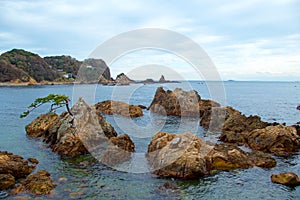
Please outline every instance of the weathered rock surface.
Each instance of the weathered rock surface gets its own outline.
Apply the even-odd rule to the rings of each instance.
[[[232,144],[217,144],[213,146],[203,141],[198,137],[187,132],[187,133],[181,135],[162,132],[158,132],[152,139],[152,140],[148,147],[147,158],[154,174],[164,177],[189,178],[197,178],[209,173],[213,170],[229,170],[239,168],[248,168],[256,166],[267,168],[271,168],[276,166],[276,161],[269,154],[259,151],[245,152],[236,145]]]
[[[207,168],[211,170],[229,170],[239,168],[249,168],[255,166],[267,168],[271,168],[276,166],[276,162],[274,158],[273,158],[269,155],[265,153],[257,151],[254,151],[250,153],[242,150],[236,145],[232,144],[216,144],[213,149],[213,150],[209,152],[206,158],[207,158],[207,163],[208,167]]]
[[[0,174],[0,190],[6,190],[10,188],[14,187],[15,183],[15,177],[10,174]]]
[[[147,158],[149,163],[152,168],[154,174],[164,177],[189,178],[196,178],[207,174],[206,161],[206,154],[214,147],[208,145],[195,135],[193,135],[188,132],[181,135],[165,133],[166,132],[158,132],[152,139],[151,143],[148,145],[148,149]]]
[[[237,110],[236,110],[231,107],[223,107],[221,108],[215,108],[205,111],[200,122],[200,125],[209,130],[215,132],[222,133],[221,140],[225,142],[232,142],[236,143],[243,142],[243,138],[238,136],[239,133],[252,131],[252,130],[264,128],[269,125],[269,123],[261,121],[260,117],[256,116],[251,116],[247,117]]]
[[[34,166],[29,165],[27,159],[26,161],[23,157],[7,152],[1,152],[0,150],[0,174],[9,174],[13,175],[16,179],[25,177],[26,176],[31,173],[34,168]]]
[[[261,129],[257,129],[247,134],[246,135],[247,143],[250,148],[262,151],[273,153],[279,155],[285,155],[294,152],[298,149],[300,148],[300,142],[298,138],[297,131],[295,127],[289,126],[278,125],[276,126],[269,126],[265,128]]]
[[[127,134],[126,134],[115,137],[111,137],[109,140],[109,146],[106,151],[103,152],[100,159],[101,162],[109,166],[114,166],[116,165],[124,162],[130,160],[132,153],[135,149],[135,146],[133,142]]]
[[[106,114],[117,114],[126,117],[130,117],[134,118],[135,117],[139,117],[143,115],[143,113],[142,109],[138,106],[136,106],[119,101],[105,100],[107,101],[98,102],[100,103],[95,104],[95,107],[98,112],[103,112]]]
[[[104,117],[93,108],[86,104],[83,99],[79,99],[79,100],[71,109],[73,116],[66,112],[63,113],[59,116],[54,117],[50,114],[42,115],[40,116],[26,127],[27,134],[30,136],[36,136],[44,138],[45,142],[49,144],[53,151],[61,155],[76,156],[82,154],[88,153],[86,146],[91,147],[89,146],[97,145],[97,139],[99,144],[106,141],[111,137],[117,136],[117,134],[112,126],[106,121]],[[37,134],[31,134],[33,133],[39,133]]]
[[[292,172],[288,172],[286,173],[276,174],[272,174],[271,177],[271,181],[275,183],[291,186],[296,186],[300,185],[300,181],[298,176],[296,176],[298,175]]]
[[[50,194],[50,193],[56,186],[56,185],[51,178],[49,173],[48,172],[44,170],[41,170],[36,173],[37,174],[32,174],[27,177],[24,182],[12,191],[12,194],[17,194],[23,192],[27,191],[26,190],[33,194],[38,195],[43,195]]]

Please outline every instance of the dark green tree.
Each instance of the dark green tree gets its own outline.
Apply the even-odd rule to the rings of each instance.
[[[41,98],[37,98],[32,104],[27,107],[28,109],[28,110],[23,112],[20,116],[20,118],[24,118],[34,110],[44,104],[48,103],[52,104],[50,106],[50,111],[48,112],[52,112],[59,108],[66,106],[66,108],[68,112],[72,117],[73,115],[69,107],[69,102],[70,100],[68,96],[59,94],[49,94],[48,96]]]

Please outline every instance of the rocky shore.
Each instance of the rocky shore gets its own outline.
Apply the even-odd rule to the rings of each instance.
[[[276,166],[275,156],[289,156],[294,154],[300,149],[299,132],[299,126],[287,126],[283,124],[265,122],[258,116],[245,116],[239,111],[231,107],[222,107],[215,101],[203,99],[195,90],[187,91],[180,89],[166,91],[159,86],[151,103],[147,109],[158,114],[199,118],[201,126],[205,129],[219,135],[219,143],[213,144],[203,140],[199,137],[188,132],[181,134],[175,134],[163,132],[156,133],[149,143],[146,157],[152,173],[160,177],[167,177],[189,179],[199,178],[222,171],[255,167],[272,168]],[[141,105],[137,106],[122,102],[109,100],[97,103],[93,106],[88,105],[81,97],[71,109],[72,115],[64,111],[61,115],[50,113],[40,115],[26,127],[26,132],[29,137],[40,138],[56,153],[63,156],[74,157],[85,154],[92,154],[96,159],[105,164],[112,167],[130,160],[135,149],[135,145],[128,134],[118,135],[114,128],[106,120],[103,114],[114,114],[126,117],[139,117],[143,115]],[[0,152],[0,190],[9,190],[12,194],[27,191],[33,194],[49,194],[55,186],[48,172],[42,170],[30,175],[38,162],[33,159],[28,159],[35,164],[31,165],[21,157],[5,152]],[[297,175],[292,173],[272,174],[271,182],[289,185],[299,185],[299,179]],[[19,183],[19,178],[28,177],[23,181]],[[246,146],[249,150],[245,151]]]

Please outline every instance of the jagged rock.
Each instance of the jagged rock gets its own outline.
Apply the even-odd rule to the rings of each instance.
[[[26,176],[31,173],[34,168],[34,166],[29,165],[27,160],[23,159],[23,157],[7,152],[1,152],[0,150],[0,174],[9,174],[13,175],[16,179],[25,177]]]
[[[89,153],[87,147],[96,146],[102,143],[107,143],[109,137],[118,136],[114,129],[105,119],[100,113],[96,112],[95,108],[88,106],[81,97],[78,101],[71,109],[73,116],[66,112],[63,113],[58,117],[52,120],[51,119],[51,115],[42,115],[38,121],[47,121],[47,117],[49,117],[48,121],[52,121],[50,124],[42,123],[39,124],[47,124],[41,129],[38,124],[34,121],[26,127],[26,131],[31,129],[31,132],[38,132],[37,136],[44,138],[44,141],[49,144],[53,151],[61,155],[76,156],[82,154]],[[39,130],[43,130],[42,134],[40,134]]]
[[[168,90],[166,91],[162,88],[164,87],[159,87],[156,91],[154,98],[151,104],[151,105],[147,108],[153,112],[165,115],[186,116],[194,117],[198,117],[200,116],[199,105],[198,103],[201,99],[198,93],[194,90],[188,91],[189,92],[184,91],[181,89],[177,88],[173,91]]]
[[[291,186],[296,186],[300,185],[300,181],[298,176],[296,176],[298,175],[292,172],[288,172],[286,173],[276,174],[272,174],[271,177],[271,181],[275,183]]]
[[[165,83],[166,81],[164,76],[162,74],[158,82],[161,83]]]
[[[50,193],[56,186],[56,185],[51,178],[49,173],[48,172],[44,170],[41,170],[36,173],[37,174],[32,174],[27,177],[25,181],[11,192],[13,194],[17,194],[25,191],[26,190],[33,194],[38,195],[43,195],[50,194]]]
[[[212,147],[204,142],[198,137],[189,133],[189,132],[181,135],[165,133],[166,132],[158,132],[152,139],[151,143],[148,145],[148,149],[147,158],[150,165],[152,169],[154,174],[164,177],[189,178],[196,178],[205,175],[207,172],[206,163],[206,159],[205,157]]]
[[[0,190],[6,190],[10,188],[14,187],[15,183],[15,177],[10,174],[0,174]]]
[[[269,126],[265,128],[261,129],[258,129],[251,132],[246,135],[247,141],[247,143],[250,148],[262,151],[273,153],[277,155],[282,155],[289,154],[296,151],[296,150],[300,148],[300,142],[298,138],[297,132],[295,127],[279,125],[275,126]]]
[[[33,158],[28,158],[28,161],[32,163],[37,165],[39,162],[37,159]]]
[[[248,132],[253,130],[258,129],[264,128],[269,125],[269,123],[261,121],[260,117],[256,116],[251,116],[247,117],[231,107],[223,107],[221,108],[207,109],[204,113],[200,122],[200,125],[209,130],[215,132],[222,133],[221,138],[222,141],[227,142],[239,143],[239,142],[243,143],[243,138],[239,134],[243,132]]]
[[[114,166],[118,164],[122,163],[129,160],[131,157],[133,151],[134,153],[135,147],[135,146],[133,142],[127,134],[126,134],[115,137],[111,137],[109,140],[109,146],[107,150],[102,154],[100,161],[105,164],[109,166]]]
[[[135,81],[134,81],[129,78],[123,73],[119,74],[116,78],[115,83],[118,85],[128,85],[132,83],[135,83]]]
[[[95,107],[98,112],[103,112],[106,114],[116,114],[121,115],[127,117],[139,117],[143,115],[143,113],[142,109],[138,106],[136,106],[119,101],[105,100],[107,101],[98,102],[100,103],[95,104]]]
[[[207,163],[209,171],[210,170],[229,170],[239,168],[249,168],[255,166],[267,168],[271,168],[276,166],[276,162],[274,158],[273,158],[269,155],[265,153],[256,151],[249,153],[242,150],[236,145],[232,144],[216,144],[213,149],[213,150],[209,152],[206,158],[207,158]]]

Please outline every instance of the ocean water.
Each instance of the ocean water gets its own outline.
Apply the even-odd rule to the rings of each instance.
[[[49,171],[58,185],[50,196],[35,197],[30,195],[29,198],[36,199],[160,199],[300,199],[300,187],[288,187],[272,183],[270,177],[272,173],[291,171],[300,175],[300,155],[284,158],[276,157],[277,165],[274,169],[253,168],[249,169],[239,169],[227,172],[219,172],[212,176],[207,176],[194,180],[182,180],[159,178],[147,172],[147,163],[138,157],[145,153],[152,136],[159,130],[174,133],[183,133],[188,130],[206,140],[217,142],[218,135],[208,134],[199,126],[199,119],[172,117],[166,117],[144,110],[144,116],[133,120],[117,116],[106,116],[107,120],[113,125],[119,134],[128,133],[135,143],[137,161],[118,170],[104,165],[93,160],[91,156],[82,156],[74,159],[61,157],[53,153],[42,141],[26,137],[24,127],[40,114],[45,112],[49,109],[46,105],[41,107],[24,119],[18,117],[35,98],[45,96],[51,93],[56,93],[74,96],[74,87],[70,85],[57,85],[55,86],[0,87],[0,151],[8,151],[20,155],[25,158],[34,157],[40,161],[36,170],[44,169]],[[146,85],[114,86],[103,86],[99,85],[95,88],[90,85],[80,85],[76,95],[87,96],[89,102],[92,103],[109,99],[121,100],[134,104],[149,106],[155,93],[157,87],[162,86],[166,89],[182,88],[187,89],[196,89],[203,99],[215,99],[216,95],[212,89],[219,88],[215,91],[224,91],[220,98],[224,100],[222,104],[234,107],[247,115],[260,115],[264,121],[286,123],[290,126],[300,120],[300,111],[295,109],[300,103],[300,82],[206,82],[194,81],[189,82]],[[179,188],[177,191],[163,191],[158,188],[167,182],[171,182]],[[63,182],[57,181],[62,177],[67,180]],[[17,197],[9,196],[9,200]]]

